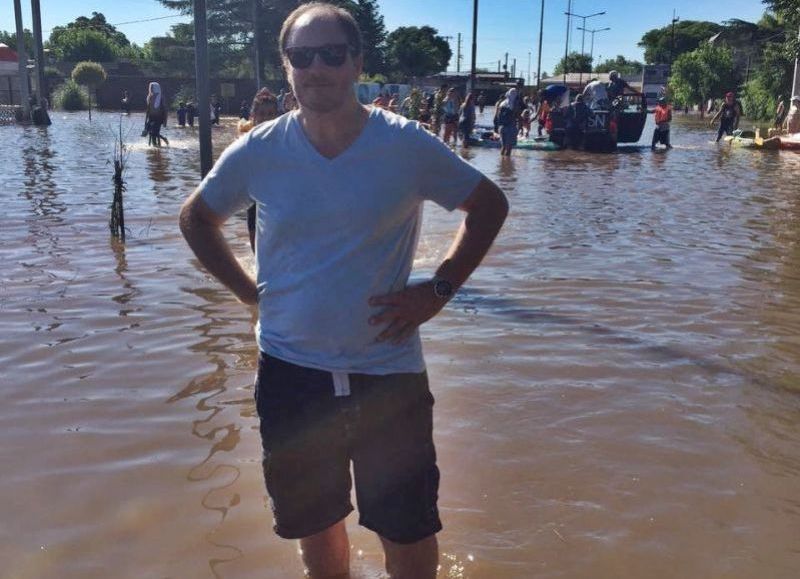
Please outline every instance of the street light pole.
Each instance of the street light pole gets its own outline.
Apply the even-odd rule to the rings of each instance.
[[[544,12],[545,4],[545,0],[541,0],[541,6],[540,25],[539,38],[537,72],[537,92],[539,88],[541,80],[541,62],[542,50],[543,30]]]
[[[591,33],[590,54],[590,61],[593,62],[593,57],[594,35],[597,32],[612,30],[609,26],[601,29],[589,29],[581,28],[583,31]]]
[[[583,56],[585,53],[585,25],[587,19],[593,17],[606,14],[606,11],[600,12],[588,15],[581,15],[568,12],[568,16],[574,16],[582,19],[582,26],[577,28],[584,31],[582,34],[581,55]],[[582,66],[581,68],[579,78],[579,85],[582,84]]]
[[[478,2],[479,0],[474,0],[473,7],[473,24],[472,39],[471,62],[471,67],[469,85],[468,91],[474,90],[476,81],[476,63],[477,41]]]

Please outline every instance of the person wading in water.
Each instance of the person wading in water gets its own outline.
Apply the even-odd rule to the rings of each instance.
[[[388,574],[392,579],[435,579],[438,563],[437,532],[442,528],[437,507],[439,475],[432,435],[433,400],[428,383],[418,328],[443,308],[481,262],[506,218],[509,203],[500,189],[417,123],[358,102],[354,88],[363,66],[362,39],[351,13],[327,3],[304,3],[284,21],[278,47],[300,109],[259,126],[229,146],[180,212],[180,228],[200,262],[244,303],[259,306],[257,333],[260,354],[255,393],[263,450],[263,468],[278,536],[298,540],[310,577],[348,577],[350,549],[344,519],[353,509],[349,496],[354,481],[361,525],[377,533],[383,546]],[[452,245],[433,276],[421,283],[409,283],[425,200],[466,213]],[[257,206],[256,279],[241,266],[221,230],[226,220],[255,201]]]

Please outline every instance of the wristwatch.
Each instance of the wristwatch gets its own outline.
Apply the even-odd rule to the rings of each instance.
[[[454,289],[452,283],[442,278],[438,277],[434,277],[432,281],[434,293],[436,297],[446,299],[451,297],[454,293]]]

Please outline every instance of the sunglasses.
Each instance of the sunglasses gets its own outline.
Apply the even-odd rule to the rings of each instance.
[[[338,67],[343,65],[346,59],[348,52],[351,52],[351,47],[347,44],[329,44],[317,47],[293,47],[285,49],[285,53],[292,67],[296,69],[306,69],[312,65],[315,55],[318,55],[325,65],[331,67]]]

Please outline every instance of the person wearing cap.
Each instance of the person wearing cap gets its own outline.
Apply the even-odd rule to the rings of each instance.
[[[630,86],[619,74],[617,71],[613,70],[609,72],[609,80],[606,91],[608,96],[609,101],[613,101],[618,97],[622,96],[627,88],[632,94],[641,94]]]
[[[652,137],[651,150],[655,150],[657,142],[659,142],[665,145],[667,149],[671,149],[670,138],[670,125],[672,118],[672,107],[668,103],[666,97],[659,97],[657,106],[654,111],[654,118],[656,126]]]
[[[786,128],[788,133],[791,134],[800,133],[800,95],[793,95],[790,108],[786,118]]]
[[[716,142],[719,142],[723,135],[731,135],[734,130],[738,128],[740,118],[742,115],[742,109],[740,103],[735,100],[735,95],[732,91],[725,94],[725,100],[710,122],[712,126],[719,118],[720,122]]]

